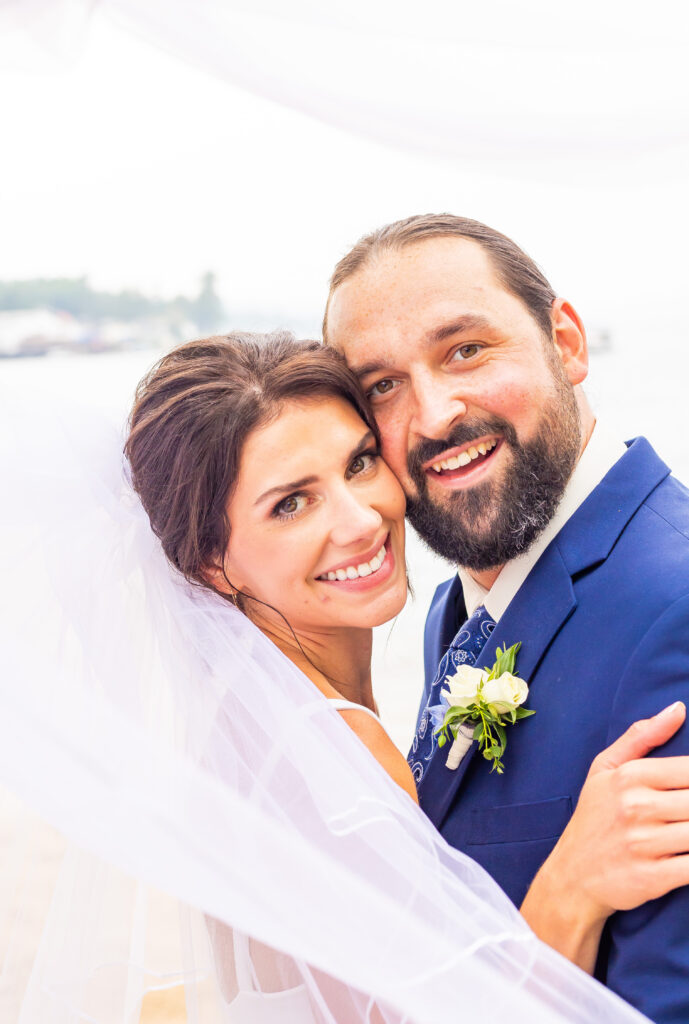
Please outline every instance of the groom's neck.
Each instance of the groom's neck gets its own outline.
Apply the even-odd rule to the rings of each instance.
[[[468,570],[470,576],[481,586],[486,590],[490,590],[497,579],[504,566],[500,566],[481,571]]]
[[[577,398],[581,420],[582,429],[581,436],[581,443],[577,460],[578,462],[592,435],[596,420],[586,397],[581,389],[577,389]],[[490,590],[504,568],[504,564],[499,566],[480,571],[466,570],[475,582],[486,590]]]

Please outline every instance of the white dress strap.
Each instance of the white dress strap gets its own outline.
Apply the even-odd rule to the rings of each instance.
[[[379,721],[378,715],[372,710],[362,705],[339,698],[326,698],[336,710],[357,710],[366,712]]]

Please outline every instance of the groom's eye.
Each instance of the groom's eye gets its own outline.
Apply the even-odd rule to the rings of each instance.
[[[457,361],[471,359],[480,351],[481,347],[478,343],[471,343],[470,344],[462,345],[454,352],[452,359]]]
[[[393,391],[397,383],[397,382],[390,378],[386,378],[379,381],[370,388],[368,392],[368,397],[371,398],[381,397]]]

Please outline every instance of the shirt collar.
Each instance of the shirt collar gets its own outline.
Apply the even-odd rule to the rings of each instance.
[[[468,618],[482,603],[496,623],[505,611],[543,552],[573,514],[591,493],[626,450],[625,445],[597,423],[589,440],[576,465],[552,519],[528,550],[505,565],[492,587],[488,590],[475,581],[465,569],[460,566],[458,573],[462,586],[464,601]]]

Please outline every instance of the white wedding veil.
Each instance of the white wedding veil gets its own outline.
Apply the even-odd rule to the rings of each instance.
[[[189,585],[170,568],[128,479],[121,431],[99,412],[64,408],[59,399],[6,391],[2,450],[2,579],[0,713],[0,1019],[11,1024],[133,1024],[147,1020],[263,1024],[473,1021],[630,1021],[644,1018],[536,940],[513,906],[480,867],[447,845],[416,805],[397,787],[320,693],[242,614],[215,595]]]

